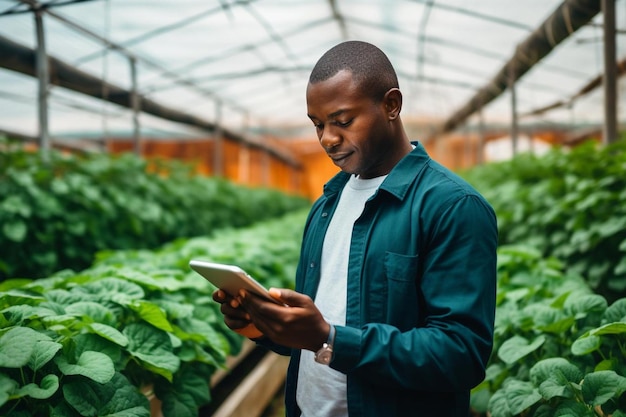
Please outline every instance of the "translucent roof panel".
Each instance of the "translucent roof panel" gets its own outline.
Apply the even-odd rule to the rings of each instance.
[[[493,78],[514,55],[516,48],[563,3],[559,0],[257,0],[158,0],[113,0],[70,2],[47,0],[44,21],[47,54],[124,90],[132,88],[130,57],[135,59],[138,91],[143,98],[209,122],[217,122],[234,131],[266,129],[276,133],[308,125],[304,95],[309,72],[319,57],[332,46],[345,40],[358,39],[374,43],[387,53],[398,73],[404,98],[403,116],[407,120],[424,120],[435,128],[459,109]],[[590,22],[563,41],[520,79],[516,86],[517,111],[521,116],[559,101],[567,101],[603,71],[602,13],[598,13]],[[53,136],[78,132],[131,131],[132,117],[130,110],[55,86],[50,87],[50,128]],[[37,79],[0,67],[0,129],[34,135],[37,131]],[[603,95],[601,88],[553,111],[525,117],[521,121],[547,123],[600,123],[603,118]],[[32,49],[37,45],[33,13],[23,1],[0,0],[0,37]],[[488,122],[507,122],[511,116],[511,98],[508,90],[484,107],[482,117]],[[177,124],[142,115],[142,128],[167,135],[199,133]],[[617,61],[626,57],[626,0],[616,0]],[[626,121],[624,82],[619,82],[619,121]]]

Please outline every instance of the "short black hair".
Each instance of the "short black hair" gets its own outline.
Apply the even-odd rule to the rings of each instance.
[[[309,81],[312,84],[326,80],[332,77],[342,70],[350,71],[354,80],[358,83],[363,91],[377,101],[382,100],[386,92],[392,88],[400,88],[395,70],[385,53],[377,47],[369,43],[361,41],[346,41],[335,46],[326,52],[318,61],[310,74]]]

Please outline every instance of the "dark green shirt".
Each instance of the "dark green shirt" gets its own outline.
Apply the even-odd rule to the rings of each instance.
[[[331,367],[347,375],[349,417],[468,416],[470,389],[482,381],[492,346],[495,308],[497,229],[496,218],[492,208],[472,187],[454,173],[430,159],[422,145],[414,143],[417,147],[397,164],[365,207],[353,228],[348,271],[346,326],[337,326]],[[325,185],[323,196],[314,204],[307,220],[296,281],[296,290],[314,297],[319,282],[321,254],[324,237],[340,195],[350,175],[340,172]],[[300,412],[295,403],[295,396],[300,352],[294,349],[287,377],[286,398],[288,416],[298,416]]]

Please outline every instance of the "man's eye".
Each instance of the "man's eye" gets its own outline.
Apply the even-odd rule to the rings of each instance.
[[[324,127],[322,123],[314,123],[314,127],[318,130],[324,129],[322,128]]]
[[[352,123],[353,119],[351,119],[349,120],[344,122],[342,121],[337,121],[335,122],[337,126],[342,127],[346,127],[350,125]]]

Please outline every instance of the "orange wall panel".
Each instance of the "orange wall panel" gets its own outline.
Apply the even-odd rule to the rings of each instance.
[[[274,188],[290,194],[302,195],[308,197],[307,191],[303,185],[301,168],[294,167],[264,151],[241,143],[224,139],[216,147],[216,143],[213,139],[193,140],[183,140],[179,139],[165,140],[161,139],[155,140],[144,139],[141,143],[142,155],[147,158],[154,157],[174,159],[194,164],[199,173],[205,175],[217,175],[215,152],[217,148],[221,149],[221,176],[235,182],[246,185]],[[135,148],[131,139],[117,139],[108,141],[107,149],[112,153],[132,152]]]

